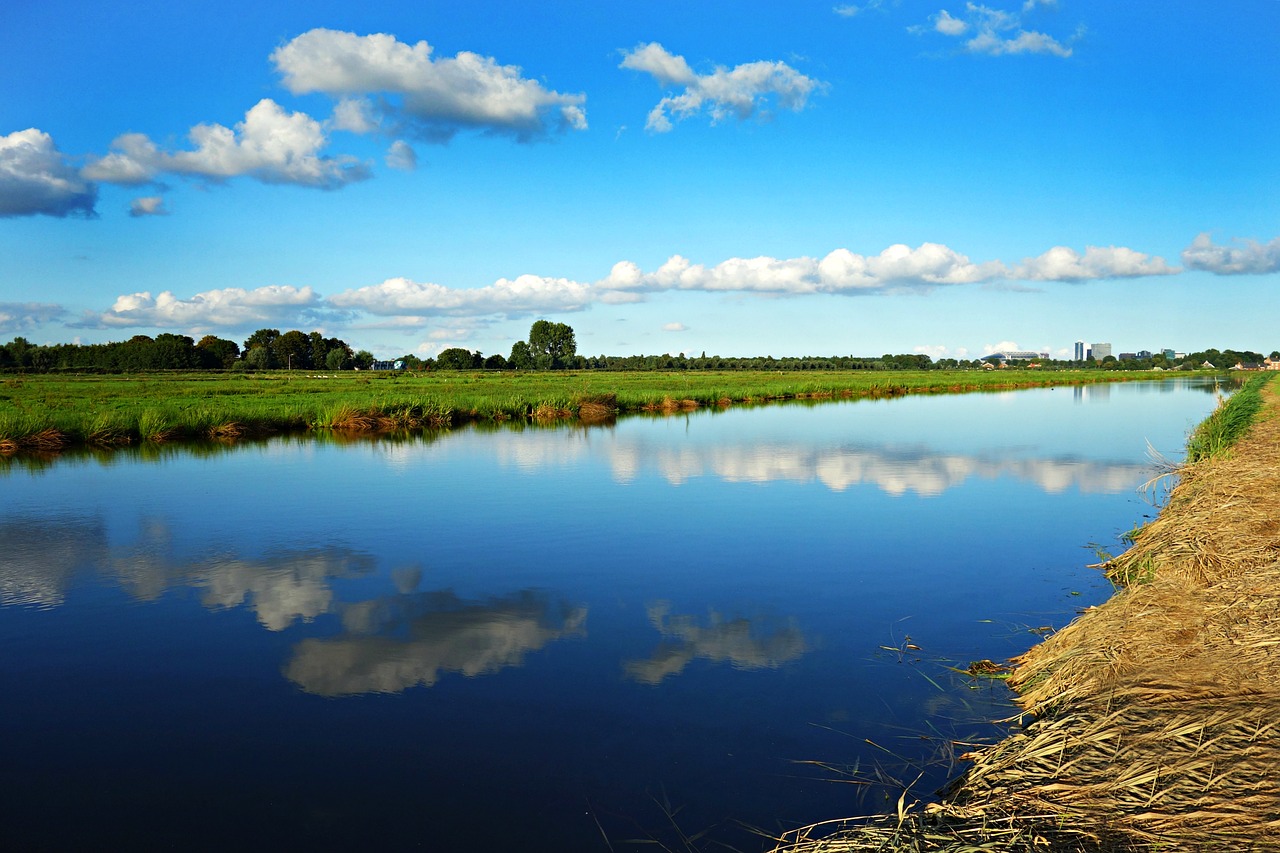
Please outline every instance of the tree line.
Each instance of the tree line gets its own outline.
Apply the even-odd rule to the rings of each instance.
[[[0,369],[121,372],[165,370],[326,370],[370,369],[376,362],[367,350],[354,351],[344,340],[313,333],[263,328],[241,343],[207,334],[197,342],[188,336],[164,333],[155,336],[137,335],[127,341],[110,343],[36,345],[19,336],[0,347]],[[866,356],[731,357],[677,354],[615,356],[578,354],[575,331],[566,324],[539,319],[532,324],[527,340],[515,341],[509,355],[489,354],[457,347],[445,349],[434,358],[424,359],[409,353],[396,360],[406,370],[768,370],[772,371],[982,369],[982,360],[938,359],[919,353]],[[1195,369],[1207,363],[1224,370],[1240,363],[1260,363],[1265,356],[1253,351],[1207,349],[1173,360],[1160,353],[1142,360],[1108,357],[1101,362],[1045,359],[1037,362],[1042,369]],[[1270,358],[1280,361],[1280,351],[1272,351]]]

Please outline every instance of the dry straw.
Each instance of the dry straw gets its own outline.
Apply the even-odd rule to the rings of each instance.
[[[808,827],[781,840],[777,853],[837,853],[841,851],[1244,851],[1280,850],[1280,395],[1273,380],[1261,393],[1266,405],[1231,453],[1185,467],[1161,515],[1137,534],[1132,549],[1101,567],[1123,587],[1108,603],[1092,609],[1017,660],[1009,682],[1018,692],[1025,726],[996,745],[966,755],[972,764],[938,804],[862,821]]]

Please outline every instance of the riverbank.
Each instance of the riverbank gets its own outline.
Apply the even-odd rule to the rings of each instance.
[[[368,432],[450,427],[469,422],[574,419],[598,423],[625,413],[665,413],[792,400],[871,399],[926,393],[959,393],[1172,378],[1184,373],[1010,370],[893,371],[547,372],[537,373],[440,371],[418,375],[400,372],[168,374],[120,375],[13,374],[0,376],[0,453],[54,452],[71,447],[109,447],[186,440],[233,440],[244,437],[313,431]]]
[[[964,755],[972,764],[936,804],[867,821],[830,823],[791,834],[776,853],[835,853],[839,851],[1037,851],[1280,850],[1280,532],[1280,382],[1259,380],[1259,408],[1243,438],[1179,469],[1180,480],[1160,516],[1134,534],[1133,548],[1100,567],[1121,586],[1115,595],[1014,661],[1009,683],[1017,692],[1023,725],[999,743]]]

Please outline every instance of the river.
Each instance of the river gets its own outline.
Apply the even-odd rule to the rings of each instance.
[[[8,848],[53,850],[319,848],[548,851],[630,849],[641,839],[679,849],[681,832],[757,850],[766,844],[743,824],[769,832],[891,806],[907,782],[923,798],[951,775],[952,741],[993,740],[1010,705],[1002,684],[963,675],[970,661],[1011,657],[1111,592],[1090,563],[1155,512],[1154,454],[1177,460],[1189,430],[1215,406],[1212,384],[1174,381],[752,408],[623,419],[610,426],[483,427],[376,440],[285,438],[226,447],[169,447],[0,462],[0,814]]]

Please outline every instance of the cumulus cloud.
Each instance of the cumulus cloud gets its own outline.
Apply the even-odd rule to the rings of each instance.
[[[164,207],[164,198],[160,196],[147,196],[133,199],[130,204],[129,215],[134,218],[147,216],[168,215],[169,211]]]
[[[65,315],[65,309],[58,305],[45,303],[0,303],[0,333],[10,333],[32,329],[57,319]]]
[[[0,136],[0,218],[39,215],[59,217],[76,216],[93,217],[98,189],[72,167],[57,148],[49,134],[35,128],[31,128]]]
[[[661,330],[669,332],[680,332],[687,331],[689,328],[680,322],[671,322],[663,325]]]
[[[335,110],[335,126],[365,132],[389,125],[396,132],[435,142],[447,141],[459,130],[469,128],[530,141],[557,131],[586,129],[585,94],[562,94],[522,76],[522,69],[466,50],[453,57],[433,57],[433,47],[423,40],[411,45],[388,34],[357,35],[353,33],[320,28],[301,34],[270,54],[288,89],[295,94],[318,92],[349,99]],[[366,96],[382,95],[376,106]]]
[[[967,37],[963,44],[965,52],[995,56],[1033,53],[1051,55],[1066,58],[1073,54],[1071,43],[1081,37],[1083,30],[1079,28],[1072,37],[1064,41],[1039,31],[1023,28],[1023,16],[1035,11],[1038,5],[1053,6],[1052,0],[1026,0],[1017,11],[1007,11],[968,1],[962,14],[954,15],[944,9],[931,16],[929,27],[919,26],[910,28],[915,33],[934,32],[953,38]]]
[[[844,4],[835,6],[832,11],[839,16],[852,18],[863,12],[872,11],[881,11],[891,0],[867,0],[860,5],[856,4]],[[892,5],[897,5],[898,0],[892,0]]]
[[[673,128],[672,119],[681,120],[707,109],[714,124],[732,116],[744,120],[762,110],[771,96],[780,108],[799,111],[805,107],[810,94],[823,88],[824,84],[779,61],[760,61],[741,64],[731,69],[718,65],[708,74],[698,75],[683,57],[670,53],[660,43],[641,44],[625,54],[619,67],[649,73],[662,87],[683,89],[679,93],[666,96],[649,113],[645,128],[655,132],[668,132]]]
[[[770,619],[724,618],[713,610],[709,615],[708,624],[701,626],[693,616],[669,614],[670,604],[657,601],[646,608],[649,621],[661,634],[663,641],[648,659],[627,661],[623,669],[629,677],[643,684],[656,685],[669,676],[679,674],[695,659],[700,658],[716,663],[727,663],[736,670],[776,669],[802,656],[809,648],[800,631],[792,624],[773,624]]]
[[[221,181],[244,175],[269,184],[292,184],[332,190],[371,176],[367,166],[351,156],[327,156],[320,153],[328,141],[322,124],[304,113],[288,111],[271,99],[263,99],[246,112],[245,118],[232,129],[219,124],[198,124],[187,134],[195,150],[164,152],[144,134],[124,134],[113,141],[111,153],[91,161],[83,170],[84,176],[97,181],[133,186],[153,183],[162,172]]]
[[[1183,263],[1189,268],[1222,275],[1263,274],[1280,272],[1280,236],[1262,244],[1253,240],[1236,240],[1234,246],[1222,246],[1214,244],[1211,235],[1206,232],[1198,235],[1181,254]]]
[[[266,286],[255,289],[229,288],[199,293],[189,299],[180,299],[167,290],[154,297],[149,291],[119,296],[109,310],[98,316],[98,322],[109,327],[203,328],[221,326],[239,326],[256,323],[268,323],[296,318],[300,311],[319,306],[318,297],[310,287]]]
[[[501,279],[485,288],[455,289],[432,283],[418,283],[405,278],[393,278],[376,285],[346,291],[330,298],[329,303],[342,308],[352,308],[379,315],[411,314],[420,316],[500,314],[513,317],[548,311],[579,311],[601,299],[602,295],[591,285],[562,278],[551,278],[532,275],[522,275],[513,280]]]
[[[599,286],[616,292],[677,290],[730,291],[783,294],[846,293],[930,289],[939,286],[976,283],[1004,276],[1006,269],[998,261],[976,264],[967,257],[941,244],[926,243],[914,249],[898,243],[873,256],[859,255],[841,247],[821,259],[806,257],[779,259],[769,257],[731,258],[712,267],[695,264],[677,254],[652,273],[646,273],[629,261],[618,262]]]
[[[1028,258],[1013,272],[1016,278],[1033,281],[1051,281],[1080,282],[1100,279],[1127,278],[1176,274],[1182,270],[1168,266],[1162,258],[1148,255],[1123,247],[1103,247],[1087,246],[1083,255],[1070,247],[1057,246],[1034,258]]]
[[[406,142],[402,140],[396,140],[390,147],[385,157],[386,164],[391,168],[406,171],[414,171],[417,166],[417,155],[413,148]]]

